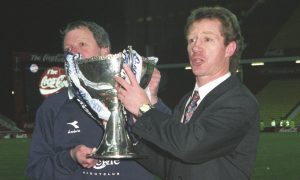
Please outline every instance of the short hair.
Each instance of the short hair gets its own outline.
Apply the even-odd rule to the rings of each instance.
[[[242,53],[244,49],[244,39],[241,33],[241,29],[237,18],[235,14],[234,14],[229,10],[225,8],[221,7],[199,7],[201,8],[194,9],[191,13],[187,19],[187,21],[184,30],[184,31],[186,39],[189,32],[189,29],[193,22],[202,20],[203,19],[217,19],[221,22],[222,26],[222,32],[221,32],[224,37],[224,45],[227,46],[230,42],[235,41],[237,45],[237,47],[234,53],[230,58],[230,64],[229,69],[231,73],[236,73]]]
[[[92,33],[96,41],[98,46],[102,48],[111,48],[111,45],[108,33],[106,31],[103,27],[94,22],[89,21],[77,20],[79,21],[74,21],[67,24],[65,28],[61,31],[62,38],[64,38],[67,33],[75,29],[82,28],[80,27],[85,27],[89,29]]]

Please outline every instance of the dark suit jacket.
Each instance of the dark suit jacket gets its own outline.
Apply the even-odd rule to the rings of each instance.
[[[227,79],[207,94],[195,111],[190,121],[186,125],[180,122],[187,101],[192,92],[185,95],[175,109],[172,116],[162,113],[155,109],[150,110],[137,120],[133,128],[133,132],[142,137],[149,146],[145,146],[142,142],[136,149],[141,153],[149,155],[147,161],[141,160],[139,161],[152,172],[166,179],[174,180],[178,179],[189,180],[240,180],[249,179],[254,168],[255,161],[259,136],[259,109],[258,104],[255,98],[251,93],[240,81],[236,76],[232,75]],[[147,148],[152,145],[154,148]]]

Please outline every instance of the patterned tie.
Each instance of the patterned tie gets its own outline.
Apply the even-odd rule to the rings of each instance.
[[[190,119],[193,113],[197,107],[197,102],[200,98],[198,91],[195,90],[192,97],[190,102],[186,108],[185,114],[185,118],[183,119],[183,123],[187,123]]]

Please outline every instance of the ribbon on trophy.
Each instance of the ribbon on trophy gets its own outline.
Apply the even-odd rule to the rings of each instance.
[[[82,107],[92,118],[96,120],[95,114],[96,112],[97,117],[101,119],[108,120],[111,113],[110,112],[106,106],[98,99],[92,98],[85,88],[81,86],[79,78],[80,77],[84,78],[78,66],[78,61],[82,60],[81,55],[79,54],[73,54],[69,52],[65,52],[65,67],[68,79],[70,83],[69,88],[76,97]],[[104,84],[97,87],[100,89],[110,88],[112,87],[108,87]],[[89,111],[88,107],[89,107],[94,111]]]
[[[144,80],[141,78],[151,78],[152,74],[152,72],[150,76],[146,76],[145,73],[147,72],[143,72],[143,61],[148,63],[151,64],[157,64],[158,60],[158,58],[156,57],[149,57],[145,58],[141,56],[134,50],[133,50],[131,46],[128,46],[128,49],[123,50],[122,54],[123,62],[124,64],[128,64],[130,67],[132,71],[141,87],[144,88],[145,91],[149,99],[151,100],[150,89],[149,91],[148,82],[151,80],[145,80],[147,85],[147,86],[140,81]],[[126,81],[130,83],[129,79],[127,75],[123,69],[122,69],[121,73],[121,77],[123,77]]]

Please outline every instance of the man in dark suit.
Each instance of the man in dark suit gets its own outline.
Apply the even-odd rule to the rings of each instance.
[[[178,179],[189,180],[243,180],[250,179],[254,167],[259,137],[259,108],[256,99],[246,87],[240,82],[239,78],[235,75],[243,48],[243,39],[238,21],[235,15],[227,9],[219,7],[201,7],[193,11],[187,20],[185,31],[189,61],[196,79],[194,90],[186,94],[181,100],[171,116],[160,112],[151,106],[147,97],[136,81],[129,68],[124,66],[126,72],[130,78],[130,84],[121,78],[115,77],[120,85],[118,89],[118,97],[127,109],[137,116],[133,129],[134,133],[141,137],[144,142],[153,146],[152,150],[141,144],[136,147],[139,151],[149,155],[150,161],[141,161],[148,169],[164,179],[174,180]]]

